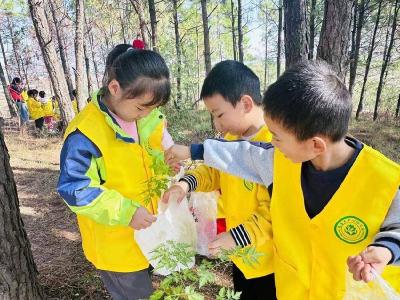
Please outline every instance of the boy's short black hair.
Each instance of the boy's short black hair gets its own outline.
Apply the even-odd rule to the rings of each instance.
[[[40,97],[43,98],[44,98],[46,94],[45,93],[44,91],[40,91],[39,94]]]
[[[348,126],[352,111],[352,103],[351,96],[345,85],[332,68],[326,63],[322,61],[308,61],[299,64],[290,69],[286,70],[278,80],[268,88],[264,94],[263,101],[264,111],[272,120],[280,122],[283,126],[294,133],[298,140],[302,141],[319,134],[328,137],[334,142],[338,141],[345,136],[348,130]]]
[[[243,95],[249,95],[257,105],[261,105],[262,101],[259,77],[252,71],[252,70],[242,63],[231,60],[226,60],[215,65],[206,77],[201,90],[200,98],[203,99],[219,93],[223,98],[234,106],[238,103]]]
[[[27,91],[27,95],[30,97],[34,97],[38,95],[39,91],[38,93],[38,90],[34,89],[31,89]]]

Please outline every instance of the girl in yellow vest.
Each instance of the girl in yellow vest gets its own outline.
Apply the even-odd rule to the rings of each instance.
[[[245,140],[270,142],[273,137],[264,123],[261,102],[260,83],[258,78],[251,69],[239,62],[227,60],[215,65],[204,81],[200,95],[213,118],[216,130],[225,133],[226,140]],[[258,235],[260,226],[264,229],[269,220],[269,213],[270,195],[265,187],[204,165],[201,165],[195,169],[187,172],[177,185],[177,190],[183,198],[190,191],[208,192],[220,189],[221,195],[218,201],[218,212],[220,216],[224,216],[226,227],[216,238],[228,240],[227,248],[233,248],[238,245],[244,247],[250,245],[254,235]],[[233,270],[232,274],[235,292],[241,292],[241,300],[255,300],[276,299],[273,269],[273,255],[272,240],[256,246],[256,251],[263,254],[259,259],[259,263],[252,266],[247,265],[240,259],[233,259]],[[168,192],[163,196],[168,197]]]
[[[167,161],[185,158],[191,154],[192,159],[205,159],[205,164],[268,186],[274,183],[270,209],[273,234],[264,228],[265,237],[256,235],[256,239],[274,239],[274,267],[277,296],[279,300],[327,299],[342,300],[346,287],[346,274],[349,268],[355,280],[370,280],[372,268],[379,272],[398,291],[400,291],[400,268],[396,266],[400,261],[400,166],[377,151],[346,135],[352,111],[351,95],[333,70],[326,63],[309,61],[286,71],[265,93],[263,100],[266,124],[273,135],[272,144],[252,143],[245,141],[231,142],[208,140],[202,145],[192,145],[190,150],[182,146],[174,148],[166,155]],[[211,248],[224,248],[224,241],[212,244]]]
[[[52,98],[46,99],[46,94],[44,91],[40,91],[39,94],[40,100],[42,104],[42,107],[44,115],[44,123],[49,130],[53,130],[54,126],[54,122],[55,122],[54,118]]]
[[[28,94],[27,106],[28,108],[30,118],[34,120],[35,122],[35,127],[40,130],[43,128],[44,122],[44,112],[42,107],[42,103],[38,100],[38,94],[39,92],[35,89],[31,89],[33,90],[28,90],[27,94]]]
[[[144,299],[149,297],[152,292],[152,287],[149,271],[149,264],[134,240],[134,231],[148,227],[154,222],[158,199],[145,203],[147,184],[152,175],[152,156],[155,152],[159,153],[169,146],[163,142],[165,131],[163,115],[155,108],[166,103],[170,96],[169,70],[163,59],[158,53],[148,50],[135,50],[129,45],[118,45],[112,50],[107,59],[108,65],[103,88],[92,96],[92,100],[70,124],[66,131],[64,145],[61,152],[60,175],[58,185],[58,191],[72,211],[76,212],[82,239],[82,245],[86,258],[97,268],[106,287],[114,299]]]

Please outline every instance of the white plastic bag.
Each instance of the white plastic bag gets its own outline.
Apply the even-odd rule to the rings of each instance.
[[[352,275],[347,271],[346,280],[346,292],[343,300],[400,300],[400,296],[382,277],[373,270],[374,279],[370,282],[368,284],[362,281],[355,281],[352,277]]]
[[[211,241],[215,239],[217,231],[217,226],[216,222],[217,218],[217,194],[214,192],[207,193],[197,192],[192,192],[189,205],[194,217],[196,223],[197,235],[197,253],[201,255],[207,256],[209,255],[208,246]]]
[[[177,200],[171,197],[167,205],[161,202],[159,204],[157,219],[150,227],[142,230],[135,231],[135,238],[144,255],[155,269],[155,273],[165,276],[171,274],[170,270],[163,268],[157,268],[159,261],[151,259],[153,255],[152,251],[167,241],[172,241],[191,245],[193,250],[195,250],[197,237],[196,234],[196,226],[192,215],[189,210],[187,200],[183,199],[178,205]],[[195,258],[193,255],[193,263],[185,267],[182,265],[178,266],[174,271],[180,270],[193,267],[195,262]]]

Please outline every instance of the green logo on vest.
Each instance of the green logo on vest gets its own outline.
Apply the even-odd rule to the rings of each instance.
[[[358,243],[366,239],[368,232],[368,228],[365,222],[357,217],[353,216],[345,216],[336,222],[334,229],[336,236],[343,241],[347,243],[353,244]]]
[[[252,191],[254,186],[254,183],[246,180],[243,180],[244,185],[247,190]]]

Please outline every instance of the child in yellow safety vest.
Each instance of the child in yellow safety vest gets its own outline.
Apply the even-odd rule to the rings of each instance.
[[[254,72],[242,63],[228,60],[216,64],[204,80],[200,96],[212,116],[216,130],[225,134],[224,138],[228,140],[246,140],[264,142],[270,142],[272,136],[264,122],[261,103],[260,82]],[[219,234],[219,237],[224,236],[229,239],[230,249],[238,245],[244,247],[251,243],[252,236],[259,235],[259,228],[265,228],[269,223],[269,212],[270,196],[266,187],[228,174],[206,166],[202,165],[186,173],[177,185],[184,194],[191,191],[209,192],[220,189],[221,195],[218,201],[219,215],[224,217],[227,231]],[[241,299],[257,300],[276,299],[273,269],[272,241],[267,241],[256,248],[257,252],[262,253],[257,266],[248,266],[240,259],[233,259],[233,281],[235,291],[241,292]]]
[[[40,130],[43,128],[44,122],[44,112],[42,106],[42,104],[38,98],[39,93],[36,89],[32,89],[27,91],[28,98],[27,101],[27,105],[29,113],[30,118],[34,120],[35,122],[35,127]]]
[[[343,299],[346,289],[346,272],[350,270],[355,280],[371,281],[373,269],[391,284],[396,290],[400,292],[400,270],[398,266],[400,259],[400,166],[372,148],[347,135],[349,121],[352,113],[352,103],[351,96],[345,85],[329,65],[323,62],[308,61],[287,70],[264,94],[263,103],[265,121],[273,136],[271,143],[257,143],[245,141],[230,142],[214,140],[206,140],[203,145],[175,146],[165,155],[169,163],[189,157],[193,159],[204,159],[205,164],[268,186],[273,185],[270,210],[272,227],[272,233],[268,227],[261,230],[265,235],[254,236],[251,242],[256,244],[269,238],[274,242],[274,272],[278,300],[327,299]],[[230,241],[225,237],[221,237],[210,245],[210,249],[226,248]]]
[[[44,123],[49,130],[53,130],[55,121],[54,116],[52,98],[46,99],[46,94],[44,91],[40,91],[39,94],[40,100],[42,104],[42,107],[44,115]]]
[[[163,59],[158,53],[148,50],[135,50],[129,45],[122,44],[115,47],[107,57],[105,84],[98,92],[93,94],[92,100],[70,123],[65,134],[65,141],[61,152],[60,175],[58,185],[58,191],[72,211],[76,213],[82,238],[82,245],[86,258],[97,268],[106,287],[114,299],[147,299],[152,292],[152,285],[149,273],[149,263],[139,248],[134,238],[135,231],[148,227],[155,221],[158,199],[152,198],[150,203],[145,199],[148,181],[154,175],[151,168],[153,156],[162,155],[163,151],[172,145],[172,140],[166,131],[164,117],[156,107],[163,105],[169,100],[171,90],[168,67]]]

